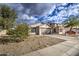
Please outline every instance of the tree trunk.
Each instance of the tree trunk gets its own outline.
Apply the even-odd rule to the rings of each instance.
[[[72,31],[72,27],[70,27],[70,31]]]

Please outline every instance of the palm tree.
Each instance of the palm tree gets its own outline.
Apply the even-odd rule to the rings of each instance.
[[[73,27],[78,26],[79,26],[79,18],[75,17],[70,17],[70,18],[64,21],[63,23],[65,27],[69,27],[71,29],[69,31],[71,32],[73,28]]]

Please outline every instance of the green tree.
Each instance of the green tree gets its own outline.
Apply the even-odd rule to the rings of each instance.
[[[73,28],[73,27],[78,26],[79,26],[79,18],[75,17],[70,17],[70,18],[64,21],[63,23],[65,27],[69,27],[70,29],[71,32]]]
[[[15,20],[17,17],[15,10],[12,9],[8,6],[4,5],[0,5],[0,25],[1,27],[2,25],[3,29],[8,29],[13,27]]]
[[[17,27],[13,29],[9,29],[7,33],[8,35],[12,35],[13,37],[22,39],[27,38],[27,37],[29,33],[29,28],[27,24],[20,24],[16,26]]]

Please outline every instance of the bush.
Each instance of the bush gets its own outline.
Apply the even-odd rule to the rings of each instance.
[[[23,41],[23,40],[16,38],[15,38],[12,36],[3,36],[1,37],[0,38],[0,44],[4,44],[11,43],[19,42]]]
[[[64,34],[68,35],[73,36],[77,35],[76,34],[76,32],[74,31],[68,31]]]
[[[15,27],[17,28],[14,29],[9,29],[7,33],[8,35],[12,35],[15,39],[16,38],[22,39],[27,38],[27,37],[29,33],[29,28],[27,24],[21,24]]]

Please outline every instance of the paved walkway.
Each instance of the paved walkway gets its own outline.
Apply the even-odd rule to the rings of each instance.
[[[24,55],[25,56],[78,56],[79,54],[79,40],[73,37],[64,36],[58,35],[46,35],[48,36],[62,39],[67,40],[65,41],[60,43],[49,47],[47,47],[43,49],[38,50]]]

